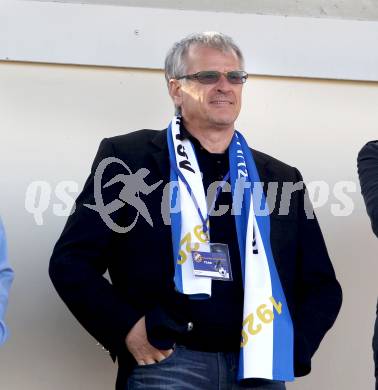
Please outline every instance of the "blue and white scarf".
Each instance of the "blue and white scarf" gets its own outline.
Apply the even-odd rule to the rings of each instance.
[[[239,132],[235,131],[229,147],[229,156],[230,176],[237,235],[240,254],[244,288],[244,304],[241,345],[239,363],[238,379],[257,378],[286,381],[294,380],[293,367],[293,325],[272,253],[270,242],[270,220],[265,197],[252,154],[244,138]],[[180,129],[181,117],[174,117],[168,128],[167,134],[171,168],[171,224],[175,272],[174,280],[176,288],[180,293],[187,294],[193,299],[210,298],[212,279],[194,276],[190,251],[198,247],[198,242],[206,246],[207,238],[203,232],[203,224],[197,208],[201,211],[202,215],[207,216],[207,204],[200,171],[192,144],[189,140],[181,138]],[[253,202],[253,194],[258,194],[258,201]],[[190,192],[194,193],[195,203]],[[181,179],[183,175],[187,184]]]

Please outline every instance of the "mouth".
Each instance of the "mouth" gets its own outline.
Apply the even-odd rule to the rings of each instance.
[[[210,103],[211,104],[222,106],[227,105],[233,105],[234,103],[230,101],[226,100],[218,99],[214,100],[211,100]]]

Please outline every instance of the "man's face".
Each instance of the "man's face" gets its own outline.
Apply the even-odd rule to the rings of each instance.
[[[170,84],[170,93],[176,105],[180,106],[184,122],[189,129],[193,128],[200,129],[216,129],[233,128],[236,119],[240,111],[241,105],[242,84],[231,84],[223,74],[219,81],[211,85],[202,84],[196,80],[172,80]],[[226,72],[236,70],[240,70],[241,66],[235,53],[231,52],[224,52],[204,46],[194,45],[189,49],[187,57],[187,69],[186,74],[193,74],[200,71],[211,70],[216,70],[222,72]]]

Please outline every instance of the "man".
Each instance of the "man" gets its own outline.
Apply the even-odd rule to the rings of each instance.
[[[378,141],[370,141],[359,151],[357,162],[362,194],[366,205],[367,212],[370,218],[373,231],[378,238]],[[373,339],[373,351],[375,366],[376,390],[378,390],[378,303],[377,305],[377,318],[375,324],[375,329]]]
[[[7,253],[6,240],[4,228],[0,218],[0,345],[4,344],[8,336],[8,330],[6,326],[4,321],[8,300],[8,295],[13,279],[14,274],[8,263],[7,258]]]
[[[324,335],[334,322],[341,304],[341,290],[336,278],[316,219],[305,217],[308,209],[300,174],[297,170],[262,153],[249,149],[242,135],[233,129],[240,110],[243,83],[247,80],[242,53],[230,38],[218,33],[204,33],[190,36],[175,44],[166,57],[165,69],[169,92],[178,114],[164,131],[144,130],[105,140],[101,144],[89,177],[54,251],[50,265],[50,275],[59,294],[80,322],[119,362],[117,389],[284,389],[286,381],[310,372],[311,358]],[[266,192],[260,183],[277,185],[284,205],[267,208]],[[284,182],[301,189],[286,197]],[[146,208],[137,205],[136,196],[145,204]],[[108,269],[111,283],[102,276]],[[98,191],[103,186],[101,200]]]

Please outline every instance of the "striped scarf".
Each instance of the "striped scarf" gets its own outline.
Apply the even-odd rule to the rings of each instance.
[[[239,132],[235,131],[229,147],[229,156],[230,176],[236,227],[241,263],[244,291],[244,303],[238,376],[239,380],[250,378],[262,378],[274,380],[289,381],[294,380],[293,367],[293,325],[272,253],[270,242],[270,219],[263,190],[252,154],[244,138]],[[192,144],[188,139],[182,140],[180,132],[181,117],[174,117],[168,128],[167,134],[171,168],[170,172],[171,186],[171,223],[173,251],[175,262],[175,273],[174,280],[177,291],[188,295],[193,299],[205,299],[211,297],[211,288],[212,282],[210,278],[194,276],[191,255],[191,250],[196,250],[199,243],[206,246],[208,237],[203,231],[203,223],[199,214],[207,216],[207,204],[200,171]],[[258,199],[254,201],[254,193]],[[211,240],[211,225],[209,229]]]

